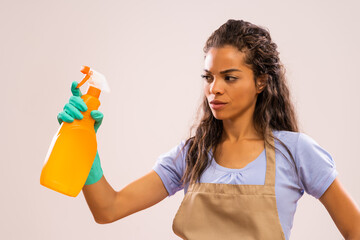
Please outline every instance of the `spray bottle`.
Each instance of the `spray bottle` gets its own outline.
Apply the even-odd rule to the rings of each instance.
[[[100,103],[99,98],[101,91],[109,92],[110,90],[105,77],[101,74],[86,66],[82,66],[81,72],[86,75],[82,81],[78,84],[77,88],[81,87],[87,80],[89,86],[86,94],[81,96],[88,108],[86,112],[83,112],[83,119],[79,120],[75,119],[72,123],[62,122],[58,130],[53,138],[46,156],[40,178],[40,184],[55,191],[74,197],[78,195],[85,183],[96,155],[97,149],[97,145],[96,134],[94,128],[95,121],[90,114],[92,110],[98,110]]]

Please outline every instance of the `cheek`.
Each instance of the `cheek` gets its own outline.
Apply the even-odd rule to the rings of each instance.
[[[240,106],[248,105],[248,104],[253,102],[254,98],[256,97],[256,93],[254,88],[249,86],[247,87],[242,87],[235,90],[237,91],[233,91],[232,98],[233,103]]]
[[[210,87],[208,84],[203,84],[203,90],[206,96],[208,96],[209,95]]]

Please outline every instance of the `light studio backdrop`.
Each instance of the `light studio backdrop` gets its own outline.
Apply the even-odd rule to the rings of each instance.
[[[188,136],[190,127],[194,120],[202,92],[203,46],[210,34],[229,19],[242,19],[267,28],[278,47],[281,59],[285,66],[293,100],[298,114],[301,130],[310,136],[331,154],[335,161],[341,183],[359,206],[360,199],[360,161],[358,152],[360,144],[359,69],[360,42],[359,25],[359,1],[180,1],[1,1],[0,3],[0,26],[1,128],[1,202],[0,239],[85,239],[89,240],[110,239],[178,239],[172,232],[172,221],[184,195],[183,190],[150,208],[110,224],[102,225],[95,223],[82,192],[74,199],[41,186],[39,182],[41,171],[49,145],[59,126],[56,117],[71,96],[70,88],[72,81],[80,81],[83,76],[80,72],[81,65],[89,65],[106,76],[111,89],[110,94],[102,93],[100,97],[101,105],[99,109],[105,116],[97,135],[99,152],[105,177],[116,191],[150,171],[159,155],[168,151]],[[299,200],[292,231],[291,239],[343,239],[324,206],[316,199],[306,194]]]

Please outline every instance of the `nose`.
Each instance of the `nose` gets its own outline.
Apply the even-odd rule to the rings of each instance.
[[[214,78],[214,79],[210,84],[210,93],[215,94],[222,94],[224,91],[224,87],[222,85],[221,79],[218,79]]]

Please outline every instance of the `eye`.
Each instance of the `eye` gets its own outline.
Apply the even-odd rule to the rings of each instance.
[[[211,80],[212,77],[209,75],[201,75],[201,79],[202,78],[207,81]]]
[[[236,81],[238,78],[237,77],[229,76],[225,76],[225,80],[230,81]]]

